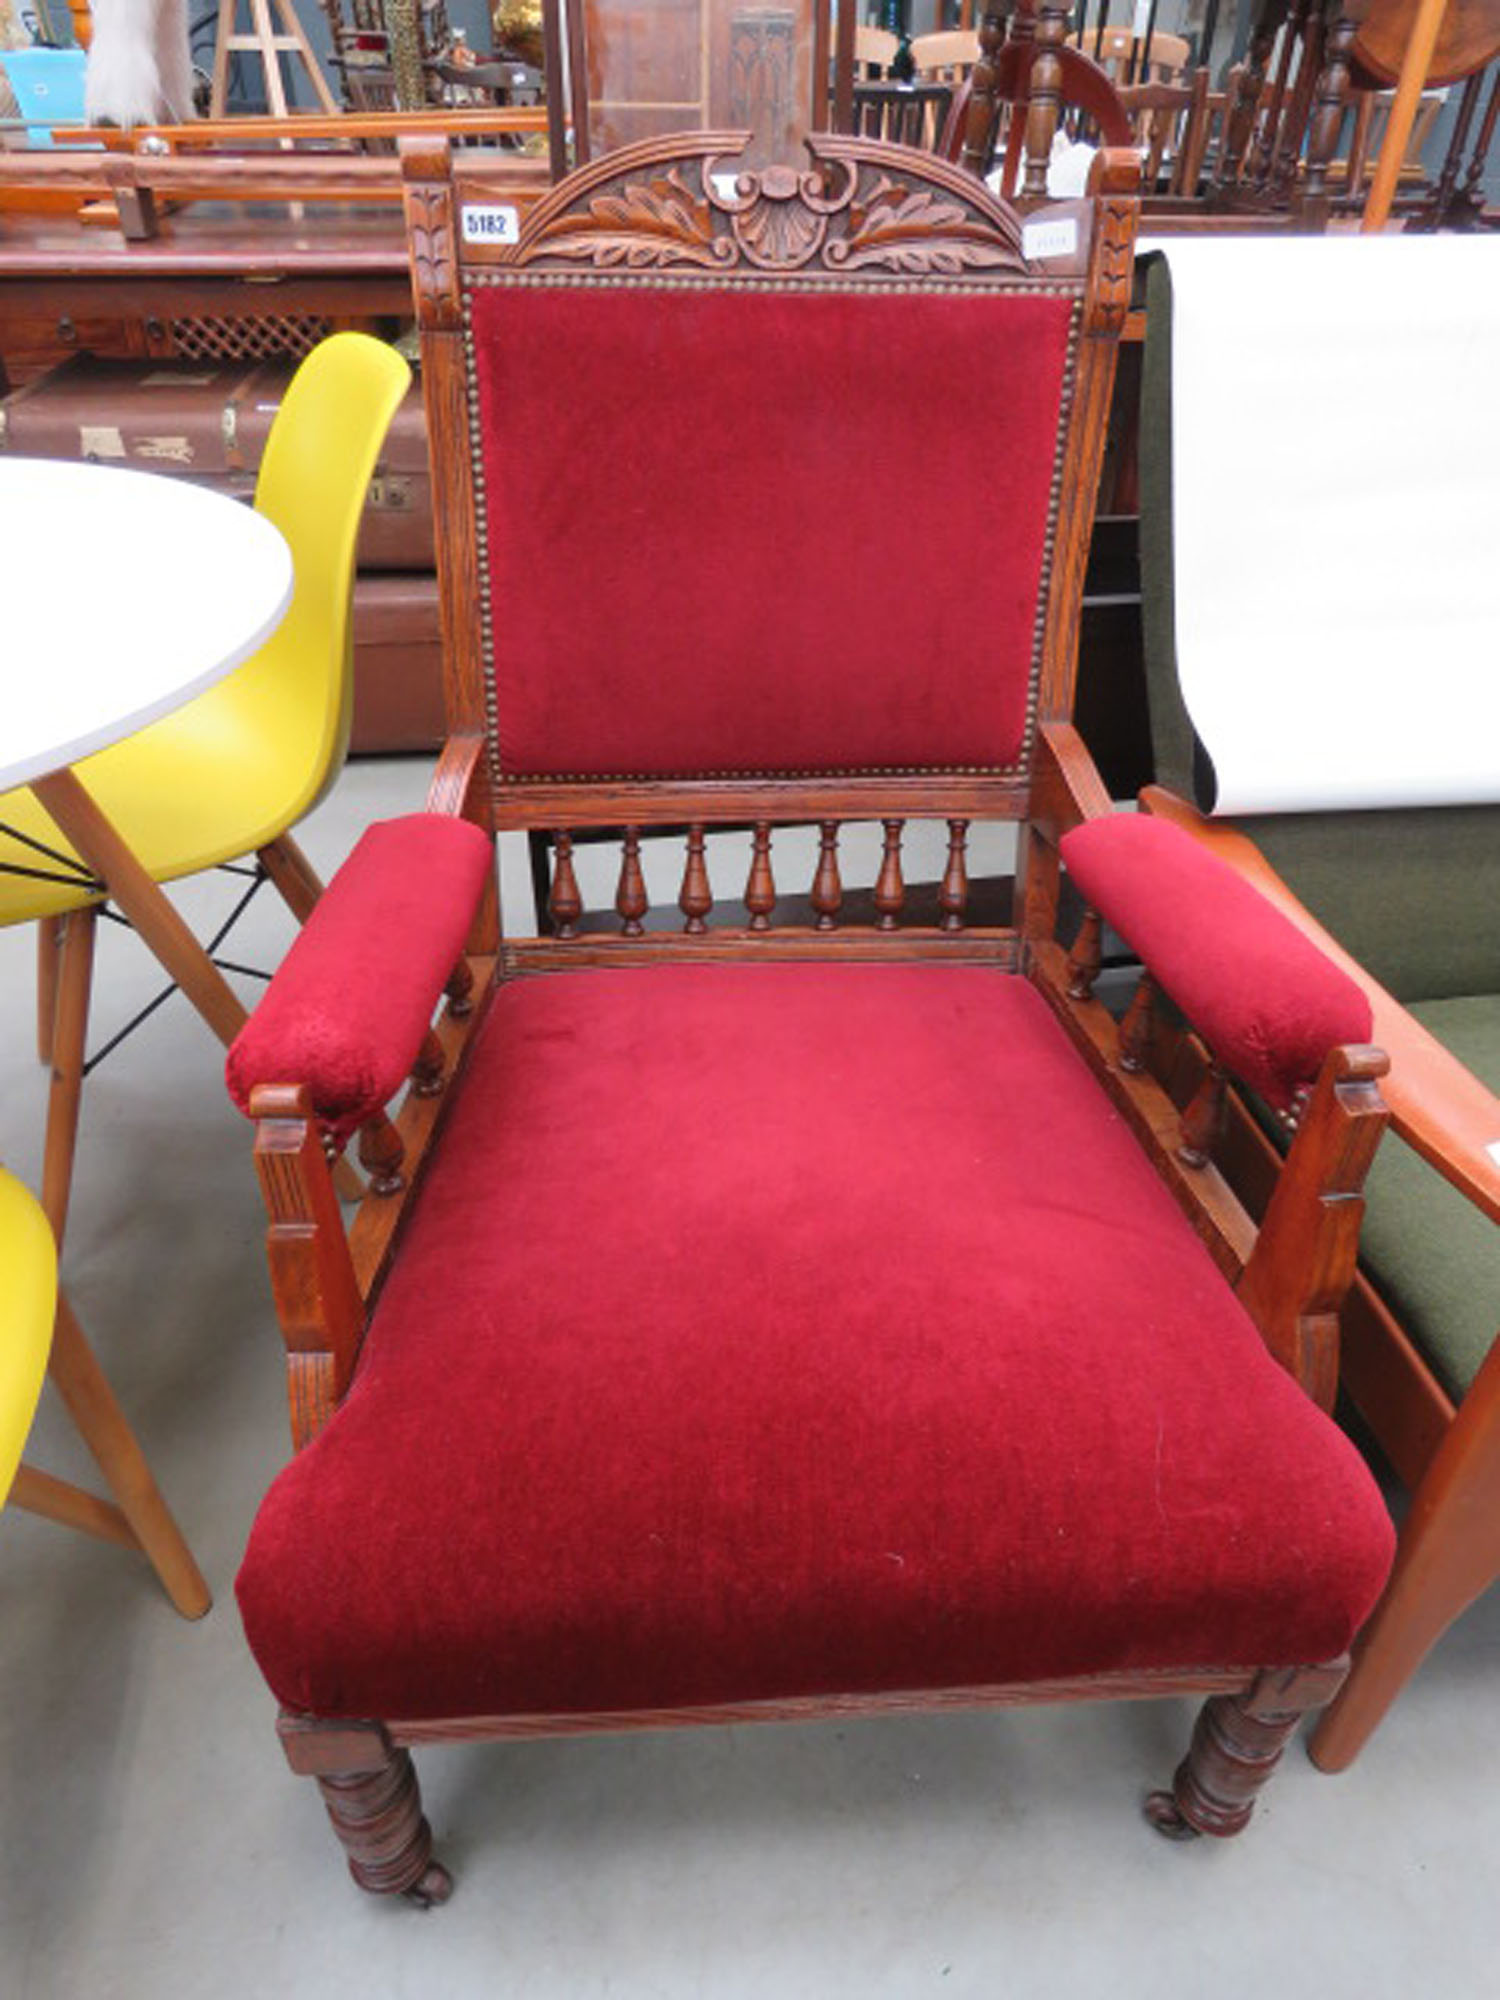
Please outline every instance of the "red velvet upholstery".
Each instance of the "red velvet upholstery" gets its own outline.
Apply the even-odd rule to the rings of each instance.
[[[229,1050],[225,1071],[231,1096],[248,1115],[251,1092],[262,1083],[306,1084],[317,1116],[342,1138],[394,1096],[411,1069],[440,995],[463,948],[492,860],[492,842],[477,826],[458,818],[422,813],[370,826],[318,901],[252,1016]]]
[[[1095,819],[1069,831],[1060,844],[1066,867],[1080,893],[1124,938],[1225,1064],[1276,1108],[1288,1108],[1299,1085],[1311,1085],[1331,1047],[1369,1042],[1374,1021],[1365,994],[1276,908],[1218,858],[1209,854],[1181,829],[1166,821],[1135,814]]]
[[[507,774],[675,774],[1011,764],[1023,742],[1071,307],[1065,299],[827,291],[822,294],[577,286],[478,289],[472,303],[493,604],[499,753]],[[962,412],[933,393],[963,386]]]
[[[1352,1448],[1279,1368],[1040,997],[1019,978],[972,969],[776,965],[565,974],[513,983],[497,994],[342,1410],[275,1482],[254,1529],[237,1588],[252,1649],[281,1700],[324,1715],[403,1717],[603,1710],[853,1691],[1001,1683],[1117,1668],[1307,1662],[1337,1656],[1372,1603],[1388,1568],[1392,1532],[1379,1494]]]

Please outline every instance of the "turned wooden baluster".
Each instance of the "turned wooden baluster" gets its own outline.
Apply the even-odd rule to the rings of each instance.
[[[948,820],[949,842],[947,861],[938,892],[940,927],[946,931],[957,931],[963,929],[968,892],[968,881],[966,863],[966,844],[969,821]]]
[[[472,1011],[474,978],[472,969],[466,958],[460,958],[446,984],[445,989],[450,1014],[455,1018],[463,1019]]]
[[[1041,0],[1040,16],[1035,31],[1036,53],[1030,68],[1022,197],[1028,200],[1045,201],[1047,194],[1047,173],[1061,109],[1061,65],[1055,52],[1065,41],[1071,8],[1057,0]]]
[[[1305,175],[1300,206],[1304,215],[1326,209],[1328,201],[1328,167],[1338,144],[1348,94],[1351,58],[1359,21],[1340,4],[1326,33],[1322,61],[1316,83],[1316,107],[1309,128]]]
[[[686,863],[678,904],[685,917],[685,931],[689,934],[703,934],[706,929],[706,919],[713,907],[713,896],[706,866],[704,826],[695,823],[688,830]]]
[[[1302,51],[1302,58],[1288,110],[1280,121],[1270,184],[1270,199],[1279,207],[1291,201],[1305,135],[1310,138],[1314,101],[1324,73],[1329,23],[1325,12],[1315,7],[1310,14]],[[1337,126],[1330,137],[1330,146],[1336,146],[1340,131]]]
[[[1119,1028],[1118,1067],[1127,1073],[1136,1074],[1145,1069],[1154,1033],[1155,1017],[1155,986],[1150,974],[1143,971]]]
[[[1282,134],[1282,114],[1289,84],[1291,64],[1299,48],[1305,28],[1309,0],[1293,0],[1278,54],[1268,99],[1260,115],[1245,167],[1245,178],[1259,192],[1263,192],[1270,183],[1274,156],[1279,148]]]
[[[446,1057],[442,1044],[435,1030],[429,1028],[411,1070],[414,1093],[420,1097],[431,1097],[440,1094],[443,1087]]]
[[[1209,1162],[1224,1127],[1227,1113],[1226,1073],[1216,1060],[1210,1063],[1182,1117],[1178,1157],[1190,1167],[1201,1168]]]
[[[649,907],[649,903],[640,859],[640,831],[638,827],[627,827],[625,831],[621,867],[615,902],[616,910],[622,920],[622,932],[626,937],[642,936],[644,928],[642,920]]]
[[[1102,965],[1102,922],[1098,912],[1086,907],[1067,965],[1068,982],[1067,991],[1070,998],[1081,1001],[1090,999]]]
[[[569,940],[577,935],[577,924],[584,908],[573,865],[571,833],[560,828],[555,833],[554,873],[548,906],[557,937]]]
[[[1286,12],[1285,0],[1262,0],[1245,56],[1232,82],[1232,104],[1225,117],[1221,151],[1212,189],[1216,195],[1230,195],[1239,180],[1241,165],[1249,147],[1274,39]]]
[[[395,1126],[383,1112],[375,1113],[360,1126],[358,1141],[358,1156],[369,1177],[369,1190],[377,1195],[388,1196],[399,1192],[405,1184],[402,1168],[404,1157],[404,1144]]]
[[[884,833],[884,850],[873,898],[878,915],[877,926],[882,932],[896,929],[905,899],[905,887],[902,873],[901,848],[904,820],[888,819],[882,822]]]
[[[815,916],[815,929],[828,932],[834,928],[842,903],[842,887],[837,848],[840,826],[839,821],[822,821],[820,825],[820,851],[811,894],[811,901]]]
[[[777,899],[770,856],[771,828],[768,822],[756,822],[753,831],[753,853],[745,894],[745,902],[750,915],[749,929],[753,932],[766,932],[770,927],[770,917]]]

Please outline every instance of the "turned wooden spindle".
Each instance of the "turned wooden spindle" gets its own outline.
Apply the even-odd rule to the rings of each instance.
[[[466,958],[459,958],[445,986],[449,1013],[456,1019],[463,1019],[472,1011],[474,978],[472,969]]]
[[[884,932],[896,929],[905,899],[905,886],[902,872],[901,849],[904,821],[900,819],[882,820],[884,839],[882,862],[875,886],[873,900],[878,914],[876,927]]]
[[[1090,999],[1102,965],[1102,921],[1097,911],[1086,907],[1067,965],[1068,982],[1067,993],[1070,998],[1081,1001]]]
[[[1214,178],[1213,193],[1226,198],[1239,181],[1252,136],[1279,20],[1274,17],[1274,9],[1263,7],[1259,10],[1244,59],[1230,80],[1231,104],[1225,119],[1224,137]]]
[[[1029,99],[1026,110],[1025,149],[1022,196],[1025,201],[1045,201],[1047,194],[1047,174],[1054,137],[1058,129],[1061,110],[1061,67],[1056,51],[1066,39],[1070,7],[1059,0],[1042,0],[1035,28],[1036,53],[1029,72]]]
[[[1118,1067],[1127,1073],[1136,1074],[1145,1070],[1153,1038],[1155,1025],[1155,985],[1149,973],[1143,971],[1119,1028]]]
[[[840,826],[839,821],[822,821],[820,825],[820,851],[811,893],[811,901],[815,916],[815,929],[828,932],[834,928],[842,903],[842,887],[837,848]]]
[[[377,1195],[388,1196],[399,1192],[405,1184],[402,1168],[404,1157],[404,1144],[395,1126],[384,1113],[376,1113],[359,1128],[358,1156],[369,1177],[369,1190]]]
[[[713,897],[705,857],[705,832],[702,824],[693,824],[688,828],[685,868],[678,904],[686,920],[684,928],[688,934],[699,935],[706,931],[706,920],[713,907]]]
[[[571,833],[559,828],[554,835],[555,850],[553,879],[548,905],[557,938],[570,939],[576,936],[578,921],[583,911],[583,904],[573,865]]]
[[[966,844],[969,821],[953,819],[948,821],[949,843],[946,865],[938,893],[941,928],[946,931],[957,931],[963,928],[968,891],[966,860]]]
[[[620,874],[615,901],[616,910],[622,920],[622,931],[625,936],[641,936],[644,928],[642,921],[649,905],[640,858],[640,828],[628,826],[625,830]]]
[[[971,74],[970,98],[966,118],[962,163],[967,170],[982,177],[988,170],[997,115],[996,95],[1000,54],[1005,41],[1005,19],[997,7],[987,7],[978,32],[979,52]]]
[[[445,1053],[441,1042],[435,1031],[429,1027],[411,1070],[413,1090],[418,1097],[432,1097],[441,1093],[444,1081]]]
[[[1179,1159],[1189,1167],[1200,1168],[1209,1163],[1225,1124],[1227,1112],[1226,1073],[1217,1061],[1213,1061],[1204,1074],[1182,1117],[1180,1142],[1177,1151]]]
[[[754,824],[752,861],[745,893],[745,902],[750,914],[749,930],[763,933],[770,928],[770,916],[777,900],[770,856],[771,828],[768,822],[758,822]]]

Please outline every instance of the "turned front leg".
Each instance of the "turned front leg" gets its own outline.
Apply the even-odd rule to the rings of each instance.
[[[1273,1773],[1304,1714],[1330,1701],[1348,1672],[1348,1658],[1324,1666],[1262,1672],[1245,1694],[1211,1696],[1199,1714],[1188,1753],[1174,1776],[1171,1790],[1150,1793],[1144,1808],[1148,1820],[1167,1838],[1190,1839],[1203,1835],[1226,1839],[1240,1832],[1251,1817],[1257,1797]]]

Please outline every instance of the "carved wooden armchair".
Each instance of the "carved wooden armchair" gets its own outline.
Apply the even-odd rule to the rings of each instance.
[[[1482,241],[1404,237],[1332,243],[1186,244],[1148,265],[1141,466],[1144,627],[1157,783],[1143,799],[1276,901],[1364,990],[1391,1067],[1386,1092],[1394,1129],[1372,1172],[1360,1270],[1343,1312],[1342,1388],[1411,1495],[1389,1590],[1361,1636],[1350,1680],[1312,1738],[1314,1760],[1330,1771],[1350,1765],[1442,1632],[1500,1576],[1500,769],[1488,715],[1500,632],[1490,580],[1491,525],[1500,509],[1500,389],[1465,359],[1500,344],[1500,291]],[[1253,1200],[1272,1186],[1279,1165],[1263,1124],[1240,1115],[1232,1174]],[[1305,399],[1273,356],[1338,355]],[[1247,551],[1257,544],[1254,588],[1227,574],[1209,547]],[[1226,418],[1254,409],[1254,435],[1223,456]],[[1265,495],[1277,493],[1275,549],[1264,546]],[[1253,335],[1240,319],[1246,296],[1257,300]]]
[[[452,730],[428,813],[372,829],[328,890],[230,1058],[232,1090],[254,1119],[298,1451],[259,1511],[237,1590],[293,1769],[316,1777],[359,1884],[432,1902],[449,1893],[420,1808],[409,1746],[442,1740],[1192,1691],[1211,1696],[1186,1761],[1149,1811],[1172,1834],[1237,1832],[1300,1714],[1338,1686],[1344,1650],[1385,1578],[1392,1534],[1374,1482],[1293,1372],[1352,1263],[1360,1176],[1383,1119],[1361,996],[1257,899],[1168,830],[1115,816],[1069,723],[1081,578],[1130,259],[1134,204],[1120,185],[1048,215],[1053,262],[1027,263],[1019,218],[959,168],[843,135],[811,140],[811,166],[735,175],[742,134],[695,134],[627,149],[572,176],[513,229],[489,182],[435,150],[407,150],[407,198],[436,471]],[[1272,1095],[1311,1090],[1291,1177],[1258,1238],[1215,1174],[1178,1153],[1172,1109],[1127,1048],[1053,931],[1063,855],[1118,920],[1169,910],[1163,975]],[[495,829],[553,829],[552,938],[503,936],[491,888]],[[965,878],[970,826],[994,819],[1021,832],[1013,923],[973,923]],[[406,1104],[364,1152],[376,1178],[345,1246],[324,1157],[416,1067]],[[951,525],[917,595],[892,578],[892,506],[940,493]],[[583,910],[570,835],[589,825],[625,828],[613,910]],[[775,829],[794,820],[822,829],[807,918],[782,924]],[[843,825],[882,825],[871,921],[856,920],[840,860]],[[949,863],[935,891],[904,883],[908,821],[945,825]],[[643,841],[686,829],[676,902],[649,906]],[[932,426],[922,390],[936,376],[977,386],[971,424]],[[747,879],[730,885],[715,828],[751,822]]]

